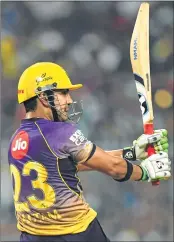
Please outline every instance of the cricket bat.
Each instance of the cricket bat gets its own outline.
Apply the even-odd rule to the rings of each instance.
[[[151,86],[150,68],[149,45],[149,3],[142,3],[140,6],[134,27],[130,44],[130,57],[135,81],[142,114],[143,124],[145,134],[154,134],[154,129],[153,120],[154,120],[152,103]],[[147,151],[149,156],[156,153],[153,145],[149,145]],[[159,185],[159,181],[153,181],[152,184],[155,185]]]

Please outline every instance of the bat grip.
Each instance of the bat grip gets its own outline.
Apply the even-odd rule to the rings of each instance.
[[[154,132],[154,130],[153,123],[148,123],[150,124],[145,124],[144,127],[144,133],[147,134],[153,134]],[[148,155],[149,156],[150,156],[156,153],[154,148],[153,145],[149,145],[147,149]],[[160,181],[158,180],[154,181],[153,180],[152,185],[159,185],[160,183]]]

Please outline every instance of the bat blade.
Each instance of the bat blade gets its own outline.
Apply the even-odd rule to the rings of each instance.
[[[151,86],[150,67],[149,44],[149,3],[141,3],[137,16],[134,28],[132,35],[130,46],[130,56],[136,87],[140,104],[140,108],[142,113],[143,125],[145,134],[154,134],[153,120],[154,120],[152,103]],[[153,146],[149,146],[147,150],[149,156],[156,153]],[[151,184],[158,185],[160,181],[156,181]]]

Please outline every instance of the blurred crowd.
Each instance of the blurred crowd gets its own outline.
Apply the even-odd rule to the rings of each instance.
[[[12,198],[11,180],[8,169],[7,150],[9,138],[20,123],[20,119],[25,116],[23,108],[17,104],[17,84],[20,76],[24,69],[34,63],[41,61],[51,61],[63,66],[69,74],[73,83],[84,83],[84,88],[73,93],[74,99],[83,99],[84,113],[79,125],[89,139],[104,149],[117,149],[132,145],[133,140],[137,138],[143,131],[142,119],[131,66],[129,50],[131,36],[140,2],[72,2],[35,2],[31,1],[7,2],[3,1],[1,5],[2,26],[1,33],[1,56],[2,62],[1,85],[1,121],[2,125],[1,136],[1,192],[2,212],[1,221],[4,239],[17,239],[18,235],[15,230],[16,223]],[[108,177],[96,172],[87,172],[80,175],[86,198],[92,207],[97,210],[103,229],[111,240],[116,241],[173,241],[173,181],[164,182],[157,189],[148,184],[141,184],[128,182],[124,184],[118,184]],[[155,2],[150,2],[150,54],[151,68],[152,90],[155,121],[154,119],[155,128],[166,128],[169,133],[170,146],[169,151],[170,156],[173,161],[173,50],[173,2]],[[6,230],[10,227],[11,234]]]

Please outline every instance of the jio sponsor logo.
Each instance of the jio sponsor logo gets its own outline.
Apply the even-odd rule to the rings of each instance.
[[[15,137],[12,142],[11,149],[11,153],[13,158],[17,159],[21,159],[27,154],[28,150],[29,142],[29,138],[28,133],[24,131],[20,131]]]

